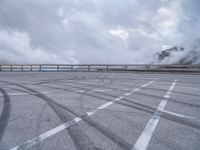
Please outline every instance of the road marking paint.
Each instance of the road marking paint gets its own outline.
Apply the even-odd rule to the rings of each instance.
[[[72,125],[73,125],[81,121],[83,119],[79,117],[75,117],[74,119],[63,124],[48,131],[34,138],[27,141],[21,145],[15,147],[10,149],[11,150],[18,150],[30,147],[50,137],[66,129]],[[95,113],[99,111],[97,110],[102,110],[118,101],[124,98],[123,96],[116,98],[112,101],[106,103],[98,107],[94,110],[86,113],[88,115],[86,116],[91,116],[95,114]],[[150,82],[153,83],[153,81]]]
[[[158,107],[159,110],[162,110],[164,107],[165,109],[165,107],[167,103],[167,102],[164,98],[160,103]]]
[[[110,90],[106,89],[107,90],[101,89],[93,89],[87,92],[101,92],[112,91],[114,90]],[[87,91],[84,90],[78,90],[80,91],[76,91],[74,92],[83,93]]]
[[[139,137],[132,149],[133,150],[146,150],[150,141],[154,131],[159,122],[161,114],[160,111],[163,111],[167,103],[168,99],[166,99],[170,97],[171,93],[174,88],[176,84],[177,80],[174,80],[174,81],[168,90],[165,96],[164,97],[164,98],[160,103],[152,117],[147,124],[145,128]],[[165,98],[166,96],[167,98]]]
[[[96,111],[92,112],[87,112],[87,115],[90,116],[94,114],[95,112]]]
[[[23,144],[10,149],[11,150],[18,150],[30,147],[50,137],[51,136],[52,136],[61,131],[78,122],[82,120],[81,118],[77,117],[72,120],[67,122],[66,123],[61,125],[46,132],[40,135],[39,136],[27,141],[28,142],[23,143]]]
[[[106,89],[107,90],[101,89],[93,89],[95,90],[91,90],[97,92],[103,92],[112,91],[114,90],[110,90]]]
[[[115,101],[119,101],[120,99],[121,98],[116,98]]]
[[[127,93],[124,95],[128,96],[132,93]]]
[[[28,95],[37,95],[34,93],[30,93],[32,94],[28,93],[18,92],[20,93],[8,93],[9,96],[15,96]],[[40,92],[43,94],[47,94],[52,93],[54,92]],[[1,93],[0,96],[3,96]]]
[[[125,97],[124,96],[120,96],[119,99],[124,99]]]
[[[142,85],[142,87],[145,87],[153,83],[155,81],[152,81],[146,84]]]
[[[166,98],[166,99],[170,97],[170,95],[165,95],[164,98]]]
[[[171,93],[173,92],[169,91],[168,90],[167,95],[171,95]]]
[[[77,83],[86,84],[90,84],[93,85],[93,82],[75,82]],[[88,85],[86,85],[86,86],[87,86]]]
[[[129,91],[133,89],[131,89],[122,89],[120,90]]]
[[[82,90],[79,90],[81,91],[76,91],[74,92],[80,93],[84,93],[86,91]]]
[[[77,117],[73,119],[76,123],[82,120],[81,118]]]
[[[189,90],[193,89],[196,90],[200,90],[200,88],[189,87],[181,86],[176,86],[180,88],[191,89]]]
[[[165,113],[178,117],[189,119],[191,119],[195,121],[200,121],[200,120],[196,119],[198,118],[193,117],[180,114],[173,112],[165,110],[160,111],[164,113]]]
[[[116,102],[117,101],[118,101],[125,98],[127,96],[129,95],[131,94],[130,92],[128,95],[126,95],[127,93],[126,93],[125,96],[121,96],[117,98],[114,99],[116,100],[108,102],[96,108],[97,110],[100,109],[104,109],[109,106]],[[153,83],[155,81],[151,81],[146,84],[145,85],[147,86]],[[135,89],[134,88],[132,94],[134,91],[136,91],[141,90],[138,88]]]
[[[115,102],[111,101],[109,102],[108,102],[98,107],[97,109],[104,109],[109,106],[113,104]]]
[[[135,89],[133,90],[135,91],[139,91],[141,89],[137,88]]]
[[[31,95],[28,93],[8,93],[9,96],[16,96],[27,95]],[[1,93],[0,96],[3,96]]]

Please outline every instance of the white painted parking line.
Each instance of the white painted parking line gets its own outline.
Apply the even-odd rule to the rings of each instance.
[[[109,92],[114,90],[104,89],[95,89],[91,91],[98,92]]]
[[[127,93],[124,95],[128,96],[132,93]]]
[[[142,85],[142,87],[145,87],[153,83],[155,81],[150,81],[152,82],[148,82],[147,84]]]
[[[165,110],[162,110],[161,112],[169,114],[177,117],[189,119],[200,122],[200,120],[194,117],[188,116],[181,114],[180,114],[173,112]]]
[[[73,119],[76,123],[82,120],[81,118],[77,117]]]
[[[94,112],[87,112],[88,117],[89,116],[93,115],[96,111],[92,111]]]
[[[121,99],[126,98],[124,96],[120,96],[119,99]]]
[[[171,85],[164,97],[164,98],[160,103],[152,117],[147,124],[145,128],[139,137],[132,149],[133,150],[146,150],[150,141],[154,131],[159,122],[161,113],[159,112],[162,111],[163,111],[167,103],[168,99],[170,96],[176,84],[177,80],[175,80]]]
[[[170,96],[171,95],[165,95],[164,98],[168,99]]]
[[[35,95],[35,93],[30,93],[32,94],[28,93],[18,92],[20,93],[8,93],[9,96],[16,96],[29,95]],[[54,92],[40,92],[43,94],[47,94],[52,93]],[[0,96],[3,96],[1,93]]]
[[[74,92],[80,93],[84,93],[86,91],[84,90],[79,90],[81,91],[76,91]]]
[[[133,90],[131,89],[123,89],[121,90],[128,91]]]
[[[78,117],[76,117],[76,118],[61,125],[46,132],[42,134],[37,137],[33,138],[34,139],[29,140],[21,145],[15,147],[10,149],[11,150],[16,150],[25,149],[34,145],[54,135],[66,129],[70,126],[81,121],[82,119]],[[124,98],[125,98],[125,96],[121,96],[117,98],[116,98],[112,101],[106,103],[98,107],[94,110],[86,113],[88,117],[93,115],[100,110],[102,110],[108,107],[118,101]],[[149,85],[153,83],[155,81],[149,81],[146,85],[147,87],[147,84]],[[135,92],[135,88],[134,90],[133,88],[132,93]]]
[[[192,90],[200,90],[200,88],[189,87],[181,86],[177,86],[175,87],[182,88]]]
[[[133,89],[95,89],[91,91],[98,92],[104,92],[117,91],[115,90],[120,91],[131,91]]]
[[[48,131],[43,134],[39,135],[39,136],[27,141],[28,142],[23,143],[23,144],[10,149],[11,150],[19,150],[28,148],[44,140],[61,131],[62,131],[72,125],[82,120],[81,118],[77,117],[75,118],[74,119],[59,126]]]
[[[115,101],[119,101],[120,99],[121,98],[116,98]]]
[[[139,91],[140,89],[141,88],[138,88],[134,89],[134,91]]]
[[[104,109],[109,106],[113,104],[115,102],[112,101],[110,102],[108,102],[104,104],[97,108],[98,109]]]
[[[74,91],[79,93],[92,92],[109,92],[114,90],[102,89],[93,89],[88,91],[84,90],[83,90]]]

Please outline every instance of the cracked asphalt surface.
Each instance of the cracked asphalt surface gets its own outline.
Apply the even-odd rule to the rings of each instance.
[[[127,150],[136,149],[136,141],[141,141],[137,149],[159,150],[189,150],[200,150],[200,75],[184,74],[146,73],[111,73],[77,72],[0,72],[0,150],[18,149],[37,150]],[[161,107],[165,110],[160,110],[159,107],[164,100],[167,105]],[[157,124],[150,122],[157,120]],[[146,143],[147,147],[143,147]]]

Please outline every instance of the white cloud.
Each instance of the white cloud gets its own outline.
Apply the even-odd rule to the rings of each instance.
[[[0,53],[10,57],[7,58],[0,56],[0,62],[27,62],[31,63],[38,62],[48,62],[53,63],[57,62],[64,63],[150,63],[155,62],[154,54],[162,49],[163,45],[176,46],[180,45],[185,47],[188,52],[191,47],[193,41],[200,37],[198,30],[200,26],[199,12],[197,7],[194,11],[194,6],[190,7],[191,1],[181,0],[156,0],[152,1],[140,0],[58,0],[19,0],[17,1],[7,0],[0,3],[0,29],[1,33],[0,42]],[[174,62],[175,56],[171,59],[167,63]],[[200,6],[195,4],[196,7]],[[198,17],[192,17],[196,15]]]
[[[123,40],[124,41],[126,41],[127,40],[129,36],[129,32],[123,29],[112,29],[109,31],[111,35],[115,36]]]
[[[0,30],[0,60],[5,61],[3,62],[18,63],[30,63],[28,62],[35,63],[77,63],[77,60],[73,58],[74,53],[71,50],[66,56],[68,57],[61,57],[55,53],[52,53],[45,50],[39,47],[35,48],[32,47],[30,38],[28,34],[29,33],[16,31],[9,30],[11,31]]]
[[[57,13],[60,18],[64,17],[64,10],[61,8],[60,8]]]

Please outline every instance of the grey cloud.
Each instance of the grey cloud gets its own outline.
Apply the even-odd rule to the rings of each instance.
[[[182,55],[186,55],[200,36],[196,31],[199,27],[199,14],[197,1],[175,0],[121,0],[59,0],[19,0],[15,1],[9,0],[0,0],[0,62],[19,63],[33,63],[37,62],[42,63],[157,63],[154,56],[155,53],[161,50],[163,45],[180,46],[186,46],[187,52],[174,57],[166,63],[173,63],[179,60]],[[3,40],[3,35],[8,37],[14,40],[8,41]],[[19,39],[18,35],[22,36]],[[8,56],[5,59],[4,55]]]

